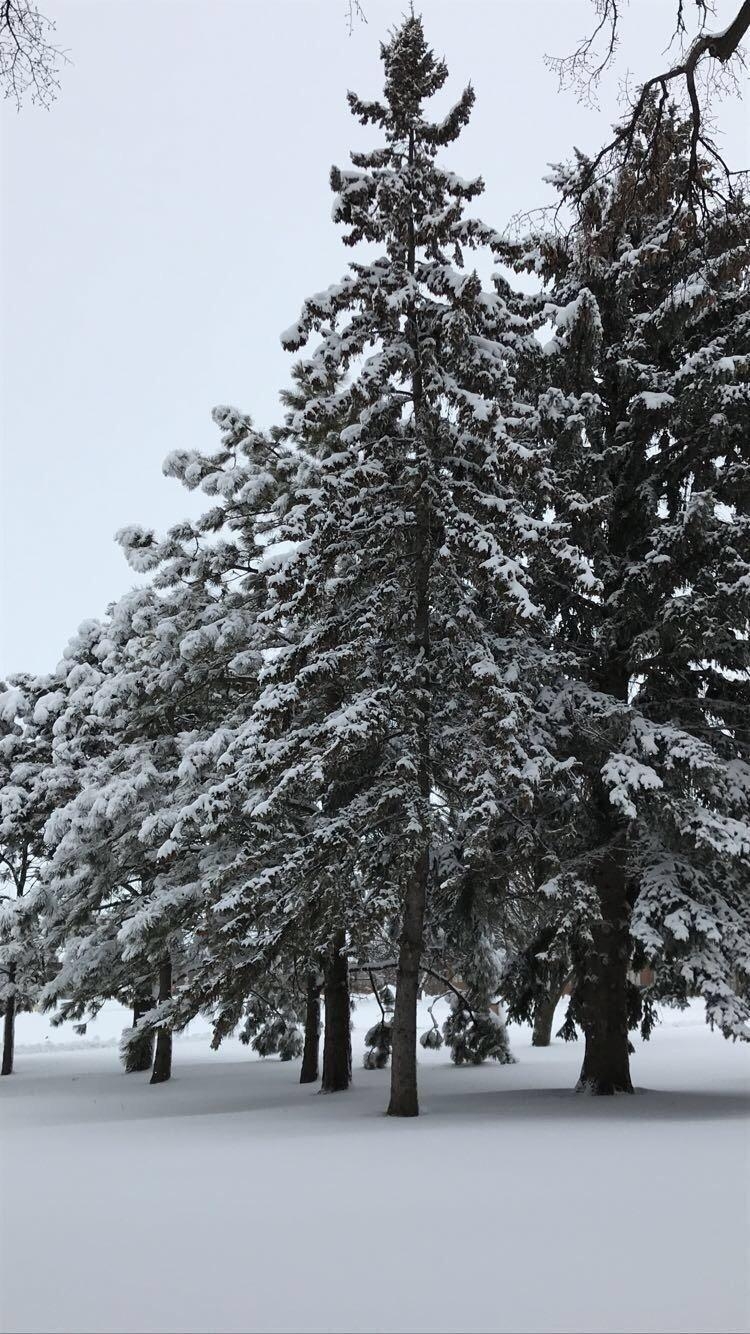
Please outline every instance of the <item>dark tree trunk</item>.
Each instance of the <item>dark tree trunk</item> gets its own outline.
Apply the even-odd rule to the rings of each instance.
[[[319,1076],[320,1018],[320,997],[321,987],[317,974],[310,973],[307,980],[304,1046],[300,1079],[301,1084],[316,1082]]]
[[[596,757],[591,794],[598,825],[601,850],[591,872],[599,902],[601,919],[592,925],[592,939],[575,993],[585,1038],[585,1054],[577,1089],[597,1095],[633,1092],[629,1064],[628,1015],[628,970],[630,955],[630,921],[632,906],[627,869],[627,823],[612,807],[609,790],[601,780],[600,759]],[[620,488],[617,505],[609,522],[609,548],[618,570],[622,568],[633,533],[632,513],[629,507],[632,487],[628,481]],[[628,665],[629,647],[615,644],[597,674],[599,687],[607,694],[624,704],[628,701],[630,676]],[[616,597],[619,573],[610,586],[605,585],[605,603]]]
[[[172,1054],[172,1033],[171,1028],[161,1027],[157,1030],[155,1055],[153,1070],[150,1082],[152,1084],[168,1081],[171,1076]],[[170,959],[166,958],[162,962],[159,969],[159,982],[158,1001],[163,1002],[171,999],[172,979],[172,968]]]
[[[550,1045],[555,1011],[560,993],[559,988],[554,989],[544,997],[537,1000],[534,1009],[533,1022],[532,1045],[536,1047],[546,1047]]]
[[[426,407],[421,362],[421,336],[416,305],[410,302],[407,310],[406,333],[413,355],[412,396],[417,452],[420,457],[417,489],[414,498],[415,524],[414,566],[414,644],[418,674],[414,703],[417,722],[418,754],[418,783],[421,802],[421,845],[417,849],[414,870],[406,887],[399,948],[393,1028],[389,1116],[412,1117],[419,1114],[417,1082],[417,1006],[428,880],[430,873],[430,797],[432,785],[431,732],[431,702],[432,696],[430,583],[433,543],[439,544],[430,495],[429,472],[434,424]],[[408,219],[407,268],[412,275],[416,273],[416,227],[411,210]],[[408,162],[412,167],[415,157],[414,130],[409,131]]]
[[[140,1033],[134,1041],[128,1044],[125,1055],[125,1072],[142,1072],[150,1070],[154,1054],[154,1036],[152,1032]],[[139,1020],[153,1005],[153,998],[150,991],[144,991],[135,996],[133,1014],[133,1028],[136,1028]]]
[[[350,1001],[348,973],[348,961],[345,950],[345,933],[341,931],[335,935],[331,952],[326,962],[324,976],[325,1021],[322,1083],[322,1092],[344,1091],[350,1086],[352,1069]]]
[[[421,855],[406,893],[398,962],[393,1028],[390,1101],[387,1115],[405,1117],[417,1116],[419,1112],[417,1082],[417,1006],[429,861],[429,852],[426,848]]]
[[[428,502],[422,498],[417,502],[417,553],[415,563],[415,641],[419,648],[421,681],[418,700],[419,789],[422,800],[422,846],[417,855],[413,873],[406,887],[400,936],[394,1012],[389,1116],[416,1117],[419,1113],[417,1080],[417,1007],[427,893],[430,870],[430,845],[429,806],[431,786],[431,708],[429,583],[430,573],[430,512]],[[421,397],[421,383],[415,374],[415,412]]]
[[[615,858],[608,856],[602,862],[596,876],[602,919],[592,927],[592,941],[587,957],[584,976],[579,985],[578,997],[585,1040],[585,1054],[578,1084],[580,1090],[598,1095],[633,1092],[629,1064],[628,1016],[628,969],[630,953],[629,923],[630,908],[622,870]]]
[[[1,1076],[10,1075],[13,1071],[16,1004],[15,990],[6,1000],[5,1004],[3,1030],[3,1042],[2,1065],[0,1071]],[[15,981],[16,971],[14,963],[9,970],[9,980],[12,985]]]

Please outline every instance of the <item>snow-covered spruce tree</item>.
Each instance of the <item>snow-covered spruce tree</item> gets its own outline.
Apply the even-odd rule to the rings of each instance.
[[[426,910],[443,872],[448,807],[462,847],[449,872],[455,883],[488,856],[494,824],[525,817],[546,752],[532,700],[548,665],[524,557],[529,546],[556,536],[543,519],[543,495],[552,482],[524,432],[524,413],[512,376],[518,360],[532,354],[532,330],[513,313],[506,285],[488,293],[462,262],[465,249],[496,242],[496,234],[465,214],[465,204],[481,191],[481,181],[466,182],[436,164],[437,151],[458,137],[475,100],[469,88],[441,123],[425,120],[422,105],[447,80],[446,68],[427,47],[420,19],[410,16],[382,49],[386,87],[382,103],[349,98],[356,118],[381,130],[383,145],[352,157],[354,170],[332,172],[335,219],[347,226],[346,243],[371,242],[381,250],[370,262],[353,263],[341,282],[306,302],[298,322],[282,338],[287,349],[298,349],[319,333],[309,364],[323,375],[349,376],[336,394],[315,394],[297,414],[297,432],[335,430],[338,447],[311,460],[305,500],[278,535],[294,543],[294,556],[273,568],[268,615],[296,627],[296,643],[264,665],[255,739],[244,764],[248,809],[269,843],[275,877],[294,904],[304,897],[333,922],[343,917],[354,940],[372,935],[372,921],[399,929],[399,964],[394,1026],[390,1114],[416,1115],[416,999]],[[302,840],[293,827],[294,811],[319,811]]]
[[[547,755],[533,696],[549,664],[529,586],[527,551],[556,539],[543,511],[553,484],[527,434],[512,372],[537,347],[530,326],[517,317],[506,283],[489,292],[463,266],[463,250],[498,238],[463,210],[482,187],[438,168],[434,154],[458,135],[474,101],[470,89],[440,125],[422,120],[421,104],[447,77],[426,47],[420,21],[409,19],[385,49],[386,103],[351,103],[360,119],[381,124],[386,146],[354,159],[355,172],[333,172],[337,218],[348,226],[347,241],[373,240],[383,251],[371,264],[354,264],[342,283],[308,302],[285,345],[299,348],[318,330],[323,340],[297,368],[285,429],[266,440],[229,409],[221,418],[225,441],[217,456],[173,454],[166,469],[217,496],[217,504],[200,522],[175,528],[163,543],[135,528],[122,535],[132,564],[154,571],[158,588],[189,582],[215,593],[215,619],[190,639],[191,653],[208,659],[227,634],[236,647],[228,672],[251,683],[230,724],[196,739],[179,768],[187,776],[163,855],[196,851],[204,910],[189,996],[215,1009],[218,1035],[241,1023],[245,1002],[269,968],[325,973],[324,1088],[346,1087],[351,1065],[346,954],[367,958],[374,943],[388,955],[400,931],[400,978],[395,1027],[392,1112],[416,1113],[416,993],[428,888],[437,904],[492,860],[493,829],[522,826]]]
[[[579,657],[579,676],[561,694],[554,709],[560,743],[579,760],[578,852],[565,871],[584,899],[594,888],[598,909],[578,938],[572,1017],[582,1024],[587,1042],[580,1085],[596,1093],[631,1091],[627,1029],[639,1012],[628,983],[628,968],[648,961],[657,969],[657,991],[668,997],[704,996],[709,1020],[730,1037],[748,1037],[750,945],[749,601],[750,213],[741,192],[724,199],[710,160],[698,160],[707,209],[700,219],[680,206],[677,183],[690,149],[690,126],[660,100],[656,101],[627,166],[612,179],[577,190],[588,168],[583,158],[556,173],[558,189],[578,202],[574,225],[567,235],[537,234],[517,249],[515,262],[543,277],[555,336],[546,348],[549,389],[540,402],[542,434],[554,443],[560,486],[556,506],[591,565],[599,595],[572,598],[548,585],[547,610],[559,616],[560,638]]]

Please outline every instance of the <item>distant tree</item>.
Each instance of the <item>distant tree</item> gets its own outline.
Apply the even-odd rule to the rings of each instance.
[[[45,958],[39,932],[39,904],[35,889],[43,848],[43,826],[49,810],[40,778],[49,761],[48,734],[34,722],[35,695],[32,678],[18,676],[10,687],[0,688],[0,1008],[3,1018],[3,1042],[1,1074],[7,1076],[13,1072],[16,1014],[33,1005],[44,982]]]

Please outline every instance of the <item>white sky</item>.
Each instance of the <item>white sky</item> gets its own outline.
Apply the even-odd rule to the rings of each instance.
[[[212,405],[233,402],[265,425],[278,417],[277,392],[287,382],[290,362],[277,335],[295,319],[304,297],[341,277],[349,257],[330,218],[329,168],[367,140],[345,105],[347,87],[371,97],[380,92],[379,41],[405,10],[404,0],[363,0],[369,22],[347,35],[344,0],[42,0],[74,62],[63,71],[61,96],[50,111],[0,105],[0,394],[2,461],[0,671],[51,669],[79,621],[102,611],[135,581],[111,535],[131,521],[162,529],[202,504],[161,475],[161,460],[173,448],[213,446]],[[592,25],[592,0],[422,0],[427,35],[452,70],[446,105],[470,78],[478,95],[472,123],[451,154],[451,164],[465,176],[482,173],[488,186],[475,211],[499,228],[517,211],[549,201],[545,164],[567,157],[574,143],[590,151],[600,145],[617,110],[618,85],[627,70],[642,76],[662,67],[677,0],[633,0],[615,72],[602,88],[600,112],[578,105],[572,93],[559,93],[542,56],[567,52]],[[726,150],[736,165],[749,165],[747,106],[734,99],[717,108]],[[716,27],[737,8],[733,0],[718,0]]]

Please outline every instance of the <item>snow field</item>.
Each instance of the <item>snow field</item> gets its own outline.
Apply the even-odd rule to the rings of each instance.
[[[749,1324],[750,1153],[747,1052],[706,1029],[699,1005],[684,1013],[667,1012],[649,1044],[637,1044],[633,1075],[644,1092],[634,1098],[590,1099],[571,1093],[581,1056],[579,1043],[531,1049],[529,1029],[510,1028],[516,1066],[456,1069],[443,1052],[419,1052],[423,1117],[407,1122],[386,1119],[388,1072],[361,1069],[364,1031],[376,1019],[373,1001],[359,1000],[354,1016],[355,1080],[349,1093],[325,1096],[298,1084],[299,1064],[260,1060],[234,1040],[212,1053],[201,1025],[175,1043],[174,1080],[152,1089],[147,1076],[122,1074],[115,1043],[128,1014],[109,1004],[83,1040],[35,1015],[19,1017],[16,1074],[0,1086],[2,1196],[0,1207],[0,1320],[5,1331],[321,1331],[685,1331],[745,1331]]]

